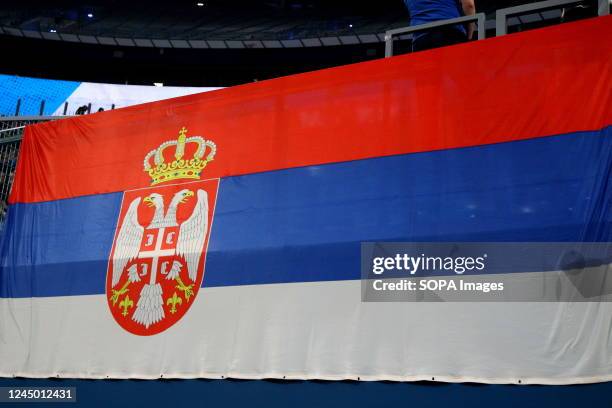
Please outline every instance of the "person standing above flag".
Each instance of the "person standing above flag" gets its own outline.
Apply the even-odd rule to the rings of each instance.
[[[410,25],[413,26],[470,15],[475,15],[475,0],[403,0],[410,13]],[[413,52],[455,44],[471,40],[475,29],[475,23],[469,23],[466,31],[466,27],[462,25],[446,26],[434,29],[416,33],[413,38],[412,47]]]

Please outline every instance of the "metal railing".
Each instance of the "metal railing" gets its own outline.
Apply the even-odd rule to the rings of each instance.
[[[69,112],[69,102],[65,101],[63,105],[63,111],[62,116],[76,115],[85,114],[90,114],[92,110],[92,102],[88,102],[87,105],[76,106],[78,107],[72,112],[73,113]],[[16,102],[15,107],[14,116],[20,116],[21,109],[22,105],[22,98],[18,98]],[[39,106],[39,111],[38,115],[41,116],[45,115],[46,100],[42,99]],[[113,110],[115,109],[115,104],[112,104],[110,109]],[[79,109],[83,109],[80,113]]]
[[[399,35],[411,34],[422,31],[427,31],[436,28],[449,26],[459,24],[464,24],[473,22],[477,22],[477,39],[481,40],[485,38],[485,13],[477,13],[474,15],[461,17],[439,21],[408,27],[389,30],[385,32],[385,58],[393,56],[393,37]]]
[[[395,36],[412,34],[422,31],[428,31],[436,28],[460,24],[464,24],[476,21],[477,25],[477,39],[481,40],[485,38],[485,17],[484,13],[478,13],[474,15],[461,17],[414,26],[394,29],[386,31],[384,38],[385,42],[385,57],[389,57],[393,56],[393,42]],[[588,3],[588,0],[549,0],[512,7],[496,10],[495,23],[496,36],[507,34],[508,18],[532,13],[564,8],[569,5],[583,4]],[[610,4],[612,0],[597,0],[597,15],[601,16],[610,14]]]
[[[13,182],[20,146],[24,130],[27,125],[58,119],[63,117],[35,116],[21,116],[17,117],[0,117],[0,226],[3,222],[6,214],[7,206],[7,202]]]
[[[499,36],[507,34],[507,22],[509,17],[525,14],[536,11],[544,11],[554,9],[559,9],[569,5],[584,4],[586,0],[549,0],[512,7],[497,10],[495,18],[496,30],[496,36]],[[609,14],[610,0],[598,0],[598,15],[600,16]]]

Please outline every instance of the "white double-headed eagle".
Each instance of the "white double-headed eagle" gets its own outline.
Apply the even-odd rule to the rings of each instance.
[[[117,236],[112,262],[113,266],[111,286],[115,287],[119,282],[127,264],[138,257],[145,230],[179,226],[176,217],[178,205],[185,202],[195,194],[192,190],[184,189],[175,193],[166,212],[164,205],[163,195],[153,193],[143,199],[144,203],[155,208],[153,217],[149,225],[145,228],[138,222],[138,208],[141,202],[141,198],[134,199],[130,204]],[[188,276],[192,283],[196,281],[199,263],[208,229],[208,196],[205,190],[197,189],[197,201],[192,213],[180,226],[175,251],[175,255],[183,258],[187,268]],[[155,260],[151,272],[151,281],[143,287],[137,310],[134,315],[133,319],[147,326],[164,318],[163,303],[161,296],[161,288],[155,281],[157,264]],[[128,272],[128,282],[141,281],[136,269],[133,265]],[[175,262],[167,278],[175,278],[182,267],[179,262]]]

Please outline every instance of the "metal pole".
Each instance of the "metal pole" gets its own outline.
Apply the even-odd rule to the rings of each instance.
[[[66,101],[64,105],[63,115],[66,116],[68,107],[68,102]]]
[[[44,113],[45,101],[44,98],[41,102],[40,107],[39,114],[41,117]]]
[[[476,13],[477,19],[477,40],[481,40],[485,39],[485,14],[483,13],[478,13],[477,15]]]
[[[391,35],[387,34],[385,34],[385,58],[387,58],[393,56],[393,39]]]
[[[17,101],[15,113],[15,116],[19,116],[20,107],[21,103],[21,99],[20,97]]]
[[[495,20],[496,24],[496,36],[500,36],[508,34],[507,33],[507,27],[506,16],[500,13],[500,10],[496,10],[496,16]]]

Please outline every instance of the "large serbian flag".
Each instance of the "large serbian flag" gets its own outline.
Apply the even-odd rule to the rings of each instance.
[[[360,243],[367,241],[522,241],[608,242],[612,231],[611,44],[601,39],[609,37],[612,18],[606,17],[447,48],[298,75],[27,127],[23,141],[1,245],[0,294],[0,376],[116,378],[203,377],[416,380],[545,383],[570,383],[612,380],[612,303],[556,303],[544,302],[362,303],[360,280]]]

